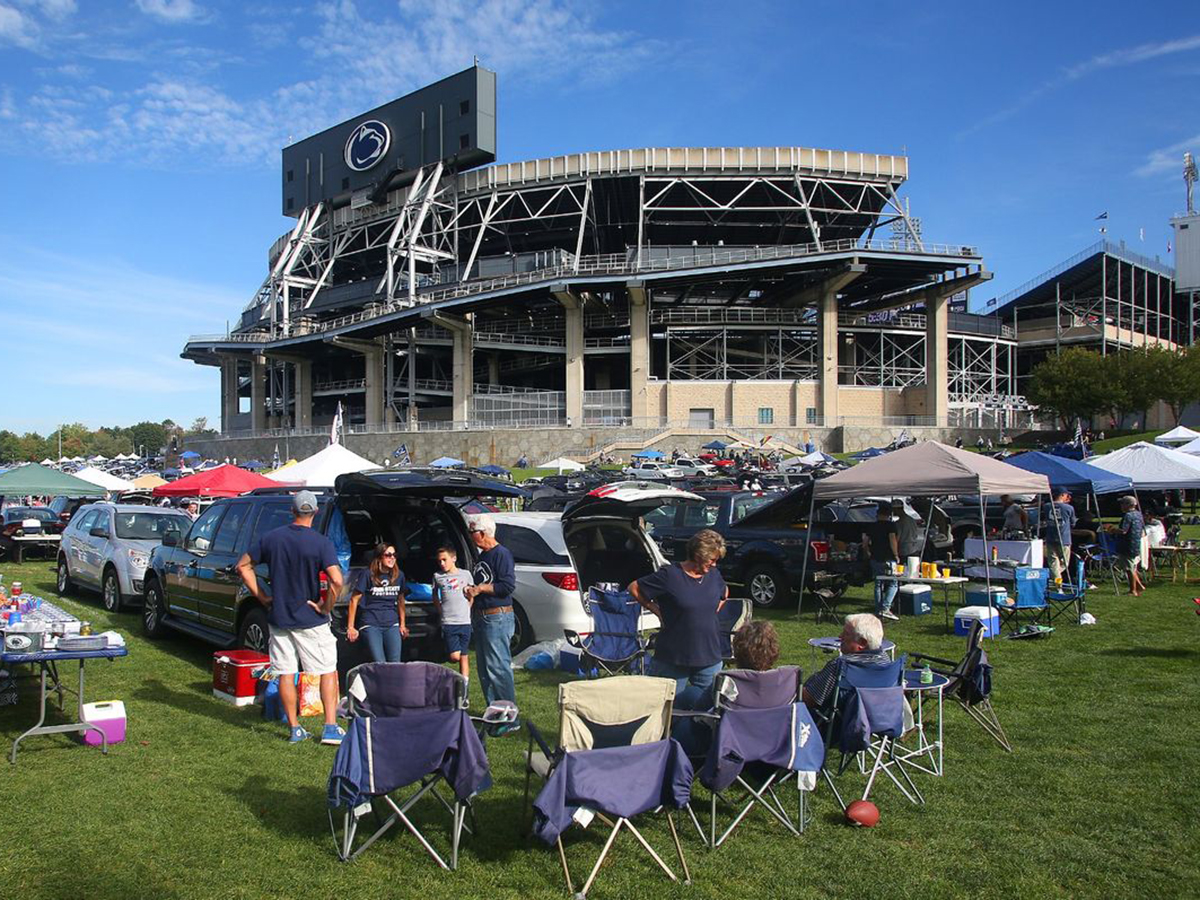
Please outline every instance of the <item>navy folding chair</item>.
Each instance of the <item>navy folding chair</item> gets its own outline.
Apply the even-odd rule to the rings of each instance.
[[[1096,543],[1078,549],[1085,562],[1086,568],[1095,578],[1108,577],[1112,581],[1114,594],[1119,593],[1118,581],[1127,581],[1127,576],[1118,564],[1121,537],[1101,530],[1097,535]]]
[[[456,869],[462,832],[474,833],[473,797],[492,783],[480,733],[466,710],[466,681],[458,673],[429,662],[404,663],[367,663],[356,667],[347,674],[349,729],[335,756],[328,787],[329,822],[340,860],[350,861],[367,849],[399,820],[441,868]],[[452,815],[450,861],[437,852],[408,813],[426,795],[434,798]],[[378,828],[355,848],[360,818],[373,814]],[[415,784],[417,788],[405,798],[397,795],[400,790]],[[392,811],[386,820],[380,818],[377,803]],[[438,789],[440,785],[450,786],[452,799],[446,799]],[[340,836],[335,819],[336,809],[343,810]]]
[[[765,809],[777,823],[794,836],[802,834],[807,820],[804,792],[813,790],[824,758],[824,745],[818,729],[800,698],[802,674],[798,666],[786,666],[766,671],[731,669],[718,674],[714,683],[714,708],[708,713],[676,712],[678,716],[702,717],[689,723],[693,728],[708,726],[713,730],[699,779],[711,794],[707,834],[690,806],[691,820],[710,849],[721,845],[756,806]],[[778,792],[794,776],[797,789],[797,814],[793,820]],[[718,804],[726,806],[737,813],[718,835]],[[729,790],[737,788],[742,796],[734,799]]]
[[[580,668],[583,672],[612,675],[621,674],[643,674],[647,642],[640,630],[642,608],[628,592],[603,591],[593,587],[589,593],[588,611],[593,623],[592,631],[584,633],[565,629],[565,637],[568,644],[580,651]]]
[[[880,665],[866,665],[847,662],[842,665],[826,722],[825,742],[827,755],[836,743],[841,755],[835,774],[840,777],[855,760],[859,760],[861,769],[868,775],[861,799],[867,800],[879,773],[885,773],[911,803],[924,803],[924,799],[911,777],[903,760],[895,754],[896,742],[903,734],[905,724],[903,678],[907,657],[903,655],[895,661]],[[846,806],[826,764],[822,772],[843,810]]]
[[[918,653],[910,654],[914,662],[926,662],[949,668],[931,667],[932,671],[949,679],[943,693],[954,698],[966,713],[973,719],[1006,751],[1014,752],[991,702],[993,668],[982,645],[983,623],[973,619],[968,632],[965,654],[958,662]],[[1081,560],[1077,565],[1081,574],[1083,565]]]
[[[1010,626],[1014,632],[1020,629],[1023,620],[1034,624],[1048,612],[1047,589],[1049,572],[1045,569],[1019,568],[1014,571],[1013,594],[1007,605],[997,605],[1002,627]]]
[[[753,604],[744,599],[730,597],[717,613],[722,659],[728,661],[733,660],[732,639],[733,635],[751,620],[753,612]]]
[[[1063,583],[1059,589],[1048,591],[1046,598],[1048,603],[1047,620],[1051,622],[1065,612],[1073,610],[1073,617],[1076,624],[1085,610],[1087,585],[1084,560],[1076,559],[1071,563],[1070,580]]]

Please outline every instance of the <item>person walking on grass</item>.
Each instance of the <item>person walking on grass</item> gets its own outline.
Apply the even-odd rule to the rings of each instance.
[[[1144,591],[1145,587],[1139,576],[1139,566],[1142,538],[1145,526],[1142,514],[1139,510],[1136,497],[1128,495],[1121,498],[1119,502],[1123,516],[1117,530],[1120,536],[1118,559],[1118,565],[1128,573],[1131,596],[1139,597]]]
[[[236,567],[249,593],[268,609],[270,631],[269,652],[272,674],[278,677],[280,699],[290,728],[290,743],[299,743],[311,736],[298,722],[298,696],[294,678],[300,671],[319,676],[325,722],[321,743],[339,745],[345,733],[335,722],[339,694],[337,668],[337,642],[330,628],[330,615],[344,581],[333,543],[311,527],[319,505],[315,494],[304,489],[293,496],[293,523],[266,532],[241,558]],[[267,565],[273,593],[267,595],[257,580],[254,567],[261,562]],[[320,597],[320,576],[323,571],[329,581],[325,599]]]

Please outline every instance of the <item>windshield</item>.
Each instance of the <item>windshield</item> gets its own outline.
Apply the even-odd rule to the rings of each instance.
[[[183,516],[160,513],[130,513],[120,512],[115,515],[117,537],[127,539],[160,541],[163,535],[169,531],[181,533],[185,524],[189,523],[189,519]]]
[[[732,521],[736,523],[755,510],[779,499],[779,495],[774,496],[756,496],[739,499],[735,501],[732,516]]]
[[[48,522],[57,521],[58,517],[53,511],[47,508],[27,508],[17,508],[6,511],[6,517],[9,522],[20,520],[31,519]]]

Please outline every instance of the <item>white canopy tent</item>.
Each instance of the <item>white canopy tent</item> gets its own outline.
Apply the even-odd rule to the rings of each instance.
[[[132,482],[119,478],[92,466],[87,466],[74,473],[76,477],[96,485],[108,492],[118,492],[132,490],[134,487]]]
[[[1192,441],[1173,448],[1179,451],[1187,454],[1200,456],[1200,437]]]
[[[560,457],[540,464],[537,468],[548,469],[554,469],[560,474],[564,472],[569,472],[582,471],[586,468],[583,464],[565,457]]]
[[[1155,444],[1174,446],[1184,444],[1200,439],[1200,432],[1191,429],[1183,426],[1177,426],[1177,427],[1160,435],[1153,440]]]
[[[1088,459],[1087,463],[1110,472],[1130,477],[1136,490],[1164,490],[1200,488],[1200,458],[1189,453],[1145,442],[1137,442],[1105,455]]]
[[[1026,471],[993,458],[929,441],[908,446],[868,460],[837,474],[815,482],[809,514],[809,526],[812,521],[812,510],[817,500],[851,499],[875,496],[934,497],[950,495],[979,496],[981,532],[986,536],[985,499],[987,495],[1008,494],[1050,494],[1050,484],[1045,475]],[[808,557],[806,552],[798,596],[798,616],[801,612]]]
[[[294,464],[267,474],[266,477],[278,482],[291,485],[314,486],[332,486],[339,475],[381,468],[379,465],[349,450],[340,444],[331,444],[309,457]]]

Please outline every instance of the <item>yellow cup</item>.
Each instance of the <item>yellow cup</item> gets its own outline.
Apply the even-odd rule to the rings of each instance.
[[[904,575],[905,567],[903,563],[896,563],[896,575],[900,576]]]
[[[943,569],[943,578],[951,578],[951,569],[947,567]]]

